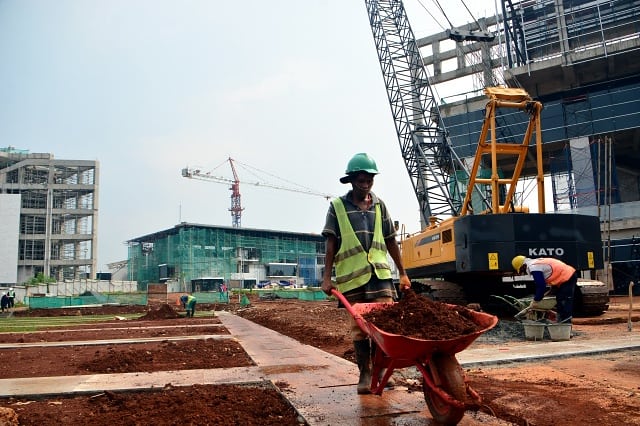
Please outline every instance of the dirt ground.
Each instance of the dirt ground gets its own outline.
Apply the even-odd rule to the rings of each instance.
[[[226,331],[211,313],[193,318],[173,318],[170,312],[147,312],[146,319],[121,321],[114,317],[129,310],[110,306],[103,309],[93,308],[92,314],[103,312],[114,315],[113,320],[97,324],[34,333],[0,333],[0,343],[75,340],[99,340],[112,338],[165,337],[161,341],[112,345],[63,346],[51,348],[0,349],[0,363],[17,367],[3,370],[3,377],[42,377],[56,375],[218,368],[252,365],[252,361],[232,339],[225,338]],[[640,424],[640,350],[586,357],[575,357],[553,361],[521,363],[470,369],[466,371],[470,384],[483,398],[483,407],[472,407],[518,425],[593,424],[603,425]],[[2,417],[1,407],[11,408],[19,419],[19,424],[47,424],[49,419],[56,419],[56,424],[72,425],[88,424],[105,425],[118,421],[124,424],[210,424],[277,425],[300,424],[301,420],[281,395],[286,392],[287,383],[248,386],[196,386],[177,388],[169,384],[163,389],[152,392],[103,393],[95,395],[33,399],[0,399],[0,424]],[[308,344],[353,361],[353,351],[347,332],[347,313],[333,302],[310,302],[294,300],[263,300],[253,297],[247,309],[234,304],[218,306]],[[597,319],[575,320],[572,340],[579,341],[628,334],[623,304]],[[480,338],[473,346],[502,345],[525,340],[509,320],[501,320],[498,327]],[[395,378],[410,391],[421,391],[420,384],[410,372],[403,372]],[[206,339],[173,342],[171,336],[208,335]],[[633,317],[634,334],[640,329],[637,307]],[[70,315],[70,310],[48,310],[47,315]],[[16,316],[37,314],[15,312]]]

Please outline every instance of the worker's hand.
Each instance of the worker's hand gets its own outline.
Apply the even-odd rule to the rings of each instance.
[[[404,291],[410,288],[411,288],[411,284],[410,280],[406,274],[402,274],[404,275],[400,275],[399,286],[401,291]]]
[[[529,309],[538,309],[539,307],[539,302],[534,300],[533,299],[529,306]]]
[[[322,291],[329,296],[331,296],[332,295],[331,290],[335,288],[333,285],[332,281],[330,279],[326,280],[327,279],[323,280],[321,287]]]

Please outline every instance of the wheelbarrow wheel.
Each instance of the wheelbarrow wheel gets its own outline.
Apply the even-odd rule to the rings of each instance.
[[[466,386],[464,380],[464,373],[455,356],[446,354],[436,354],[431,358],[432,365],[436,368],[440,383],[441,389],[446,392],[458,401],[464,402],[466,398]],[[455,425],[463,418],[465,410],[464,407],[458,407],[450,405],[436,393],[430,390],[423,378],[423,389],[425,400],[432,416],[437,422],[447,425]]]

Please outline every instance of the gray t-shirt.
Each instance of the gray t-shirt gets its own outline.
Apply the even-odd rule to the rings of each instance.
[[[343,203],[352,227],[364,249],[368,252],[373,238],[375,219],[375,205],[379,204],[382,217],[382,231],[384,239],[394,238],[396,234],[395,228],[392,220],[384,202],[373,193],[370,193],[372,200],[370,208],[366,211],[362,211],[350,201],[351,197],[351,190],[347,194],[340,197]],[[326,237],[328,235],[333,235],[337,237],[340,244],[341,241],[341,234],[333,203],[331,203],[326,216],[326,220],[322,235]]]

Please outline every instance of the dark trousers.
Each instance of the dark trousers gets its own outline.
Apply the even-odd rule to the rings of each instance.
[[[187,317],[194,317],[195,309],[195,303],[187,305],[186,310]]]
[[[574,294],[577,281],[577,273],[574,273],[570,279],[564,283],[554,288],[556,300],[557,321],[560,322],[571,323],[571,320],[573,312]]]

